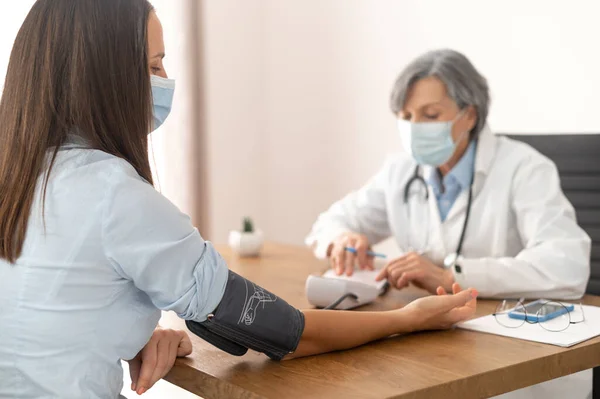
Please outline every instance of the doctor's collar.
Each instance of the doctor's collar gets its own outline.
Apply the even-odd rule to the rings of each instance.
[[[487,175],[491,167],[496,154],[497,138],[487,123],[477,137],[478,143],[475,158],[475,174],[482,174]]]

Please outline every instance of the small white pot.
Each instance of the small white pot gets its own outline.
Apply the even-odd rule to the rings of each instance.
[[[243,257],[257,256],[259,255],[263,245],[263,234],[261,230],[256,230],[252,233],[248,233],[237,231],[231,231],[229,235],[229,245],[235,253]]]

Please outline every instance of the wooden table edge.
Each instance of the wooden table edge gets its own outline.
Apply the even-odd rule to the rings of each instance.
[[[227,381],[220,379],[188,365],[183,361],[178,359],[174,367],[163,379],[193,394],[205,399],[217,398],[238,399],[267,399],[267,398],[245,389]]]
[[[389,396],[381,399],[431,399],[442,398],[447,399],[486,398],[504,394],[563,377],[600,366],[600,341],[592,344],[581,343],[564,352],[552,354],[527,361],[501,369],[494,369],[470,376],[420,389],[412,392]],[[530,369],[541,368],[545,369],[545,373],[536,372],[530,373]],[[502,389],[505,385],[510,385],[510,390]]]
[[[600,366],[600,342],[591,345],[583,343],[571,348],[567,351],[541,357],[508,367],[486,371],[467,377],[431,386],[407,393],[382,397],[382,399],[419,399],[426,398],[430,399],[441,398],[448,399],[485,398],[503,394]],[[166,376],[165,380],[194,394],[206,399],[220,398],[235,399],[268,399],[234,384],[210,375],[189,365],[183,360],[178,360],[173,371]],[[545,373],[528,371],[541,368],[545,369]],[[512,388],[508,391],[504,389],[508,384]]]

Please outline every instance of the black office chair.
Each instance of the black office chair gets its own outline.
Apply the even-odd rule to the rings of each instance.
[[[559,172],[563,191],[575,208],[579,225],[585,230],[592,239],[591,262],[591,276],[587,288],[587,293],[600,296],[600,134],[578,135],[508,135],[508,137],[527,143],[555,162]],[[593,399],[600,399],[600,366],[593,369]]]

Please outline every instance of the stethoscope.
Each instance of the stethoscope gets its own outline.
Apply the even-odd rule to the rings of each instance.
[[[467,206],[465,218],[456,251],[448,255],[444,260],[444,266],[447,268],[454,267],[458,258],[461,254],[469,218],[471,208],[474,176],[474,171],[470,182]],[[413,174],[406,184],[404,190],[404,203],[408,206],[411,186],[414,184],[418,184],[425,189],[425,193],[424,197],[427,202],[429,196],[428,187],[426,182],[420,172],[420,167],[418,164],[414,170]],[[350,298],[355,300],[359,297],[353,293],[346,293],[323,309],[334,309],[346,299]],[[383,292],[379,295],[382,295],[390,288],[386,281]]]
[[[457,247],[455,252],[448,255],[444,260],[444,266],[447,268],[454,267],[462,251],[472,204],[473,190],[473,186],[475,171],[473,173],[469,187],[468,199],[465,218],[463,224]],[[408,207],[411,188],[414,184],[419,184],[423,188],[425,193],[424,198],[427,202],[429,198],[429,193],[428,186],[424,178],[422,177],[420,165],[417,165],[414,170],[413,174],[405,185],[403,196],[404,202]],[[410,211],[409,213],[409,219],[410,217]]]
[[[462,250],[469,218],[471,209],[473,193],[473,187],[475,171],[473,171],[469,187],[468,199],[466,213],[457,247],[455,252],[448,255],[444,260],[444,267],[449,268],[454,267],[460,255]],[[405,186],[403,196],[404,204],[408,206],[411,188],[414,184],[418,184],[425,190],[424,198],[427,203],[429,196],[428,186],[421,173],[420,167],[418,164],[414,170],[413,174],[407,182]],[[355,300],[359,297],[353,293],[346,293],[323,309],[334,309],[347,298],[350,298]],[[386,283],[382,294],[386,292],[389,287],[390,286]]]

